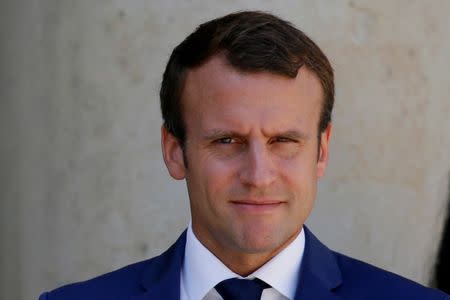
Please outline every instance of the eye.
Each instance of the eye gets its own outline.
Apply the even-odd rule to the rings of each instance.
[[[224,138],[220,138],[216,140],[215,139],[215,143],[222,144],[231,144],[237,142],[231,137],[222,137]]]
[[[296,142],[293,139],[281,136],[277,137],[276,136],[272,142],[279,143],[283,143]]]

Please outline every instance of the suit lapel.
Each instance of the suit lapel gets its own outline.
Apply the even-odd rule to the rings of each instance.
[[[142,275],[141,286],[143,290],[143,293],[132,299],[135,300],[180,300],[180,276],[181,268],[183,263],[186,239],[186,231],[184,231],[175,243],[167,251],[151,260]]]
[[[324,300],[339,299],[341,298],[332,291],[342,283],[341,273],[334,254],[311,233],[306,226],[304,226],[306,243],[305,241],[305,250],[303,259],[296,293],[295,300],[302,300],[319,299]]]

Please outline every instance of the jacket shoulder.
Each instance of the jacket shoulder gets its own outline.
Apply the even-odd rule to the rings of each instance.
[[[341,286],[337,288],[337,292],[343,295],[351,299],[396,299],[421,300],[426,299],[435,300],[450,300],[449,296],[438,290],[426,287],[408,279],[361,261],[336,252],[334,252],[342,274],[343,282]]]
[[[58,288],[50,292],[44,293],[39,297],[39,300],[57,300],[61,299],[68,300],[83,299],[87,300],[94,299],[123,299],[124,296],[129,297],[141,292],[141,288],[140,284],[142,275],[145,269],[152,264],[152,261],[156,258],[152,258],[147,260],[135,263],[122,268],[96,277],[85,281],[69,284]]]
[[[71,284],[63,286],[50,292],[44,293],[39,297],[39,300],[95,300],[106,299],[110,300],[121,299],[129,299],[142,294],[150,288],[157,293],[158,289],[166,289],[163,294],[178,294],[179,290],[173,289],[167,291],[168,285],[174,283],[179,285],[179,272],[183,259],[186,231],[184,231],[173,245],[163,253],[150,259],[132,264],[122,268],[86,281]]]

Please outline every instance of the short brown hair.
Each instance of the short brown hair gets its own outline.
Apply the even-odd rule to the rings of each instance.
[[[316,74],[320,80],[324,94],[324,100],[321,111],[319,125],[319,134],[325,130],[331,120],[331,116],[334,100],[334,85],[333,70],[327,58],[318,46],[305,34],[290,23],[271,14],[257,11],[244,11],[227,15],[202,24],[173,50],[164,73],[160,93],[160,102],[164,125],[169,132],[177,138],[183,147],[185,142],[185,125],[183,121],[181,97],[186,77],[187,70],[200,66],[213,56],[219,53],[223,53],[230,64],[236,69],[247,72],[268,72],[293,78],[297,76],[300,67],[305,66]]]

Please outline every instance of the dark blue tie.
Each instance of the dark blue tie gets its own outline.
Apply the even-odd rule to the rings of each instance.
[[[222,281],[214,287],[224,300],[260,300],[263,289],[271,287],[266,283],[258,278],[252,279],[254,280],[233,278]]]

